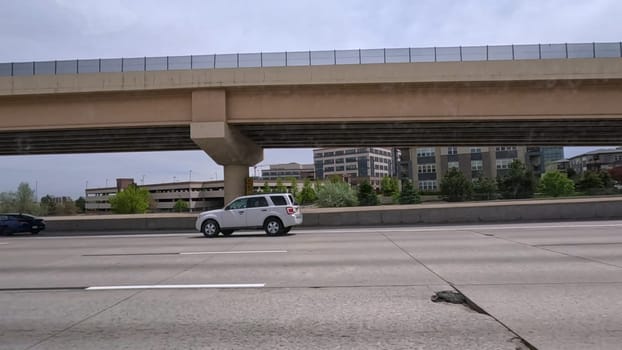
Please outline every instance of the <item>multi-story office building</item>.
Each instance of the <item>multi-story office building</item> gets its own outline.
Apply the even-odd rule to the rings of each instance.
[[[544,172],[546,164],[563,158],[563,147],[492,146],[470,146],[468,147],[418,147],[402,149],[402,156],[400,162],[400,177],[413,179],[418,189],[424,192],[438,191],[440,182],[445,173],[452,168],[457,168],[469,179],[474,181],[481,177],[494,178],[507,174],[511,165],[514,160],[521,160],[537,177]]]
[[[401,173],[403,177],[407,176],[414,180],[416,187],[423,192],[437,192],[442,178],[450,168],[458,168],[469,180],[476,180],[481,177],[495,178],[506,173],[514,160],[525,162],[526,147],[510,146],[484,147],[473,146],[469,147],[416,147],[402,150]]]
[[[374,187],[379,187],[381,179],[385,176],[393,176],[395,171],[393,150],[389,148],[383,148],[366,147],[362,148],[328,148],[316,149],[313,151],[314,155],[315,175],[317,179],[324,179],[334,175],[342,176],[351,183],[356,184],[368,179]]]
[[[601,149],[578,155],[569,159],[570,167],[578,174],[588,171],[595,171],[604,170],[606,171],[615,167],[622,166],[622,146],[615,149]]]
[[[311,179],[315,179],[315,171],[314,164],[286,163],[288,164],[279,164],[269,165],[269,169],[262,169],[260,177],[261,180],[270,180],[283,179],[294,178],[298,180]]]

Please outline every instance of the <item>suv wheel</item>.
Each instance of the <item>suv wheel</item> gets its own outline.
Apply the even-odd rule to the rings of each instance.
[[[264,229],[267,235],[269,236],[273,236],[277,235],[281,233],[283,229],[283,225],[279,219],[274,217],[267,218],[264,224]]]
[[[215,221],[210,219],[206,221],[203,225],[202,231],[205,237],[212,238],[217,237],[220,231],[219,224]]]

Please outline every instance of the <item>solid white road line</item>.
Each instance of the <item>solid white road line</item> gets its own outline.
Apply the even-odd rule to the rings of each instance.
[[[199,284],[177,285],[136,285],[114,286],[94,286],[88,287],[84,290],[90,291],[113,290],[130,290],[153,289],[210,289],[251,288],[260,288],[266,285],[262,283],[260,284]]]
[[[182,252],[178,254],[183,255],[198,255],[219,254],[251,254],[272,253],[286,253],[289,251],[285,250],[266,250],[264,251],[215,251],[193,252]]]
[[[1,242],[0,245],[6,245],[10,243]]]

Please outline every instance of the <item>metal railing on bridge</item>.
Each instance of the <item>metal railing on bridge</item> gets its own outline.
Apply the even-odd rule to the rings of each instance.
[[[581,43],[514,45],[409,48],[362,49],[344,50],[249,53],[178,56],[70,60],[27,62],[0,63],[0,76],[16,76],[101,73],[114,72],[131,72],[256,67],[277,67],[323,65],[402,63],[519,60],[594,58],[622,58],[622,42],[610,42],[608,43]]]

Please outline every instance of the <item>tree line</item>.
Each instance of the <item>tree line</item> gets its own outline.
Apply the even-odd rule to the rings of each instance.
[[[0,192],[0,212],[9,213],[27,213],[37,215],[73,215],[84,212],[85,206],[85,199],[81,196],[75,201],[68,197],[55,197],[48,194],[38,201],[34,192],[28,183],[22,182],[18,186],[17,190],[13,192]]]

